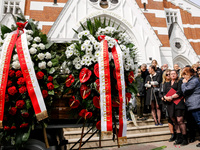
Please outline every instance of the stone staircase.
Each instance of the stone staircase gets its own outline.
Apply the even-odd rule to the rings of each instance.
[[[150,118],[145,121],[137,121],[138,127],[134,126],[132,121],[128,121],[127,124],[127,145],[135,144],[144,143],[154,142],[167,140],[170,138],[170,134],[168,126],[167,121],[166,119],[162,120],[163,126],[155,126],[155,124],[152,118],[151,118],[149,114],[148,117]],[[68,140],[67,149],[69,149],[80,139],[81,135],[82,128],[64,128],[64,138]],[[81,148],[84,149],[95,149],[99,148],[99,138],[98,134],[96,134]],[[101,145],[103,148],[108,147],[117,147],[117,141],[116,139],[114,143],[112,139],[113,138],[104,138],[106,139],[102,139]],[[84,141],[94,132],[90,131],[83,139],[83,141]],[[77,149],[79,145],[79,142],[78,144],[72,149]],[[86,133],[88,128],[85,128],[84,134],[85,133]]]

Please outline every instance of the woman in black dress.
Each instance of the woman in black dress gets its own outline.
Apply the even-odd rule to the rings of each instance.
[[[184,122],[185,106],[183,97],[181,100],[178,104],[176,104],[172,101],[174,100],[182,97],[183,93],[182,95],[181,87],[182,81],[178,79],[178,75],[176,71],[174,70],[173,69],[170,73],[170,75],[171,81],[165,84],[164,90],[163,92],[165,96],[162,98],[164,98],[164,101],[167,101],[167,109],[169,116],[173,122],[175,126],[175,128],[177,135],[177,139],[176,139],[174,144],[177,145],[177,144],[186,145],[188,144],[186,133],[186,126]],[[177,92],[171,96],[166,96],[166,95],[171,88],[172,88]],[[184,136],[181,136],[181,132],[182,134]]]
[[[155,66],[151,65],[149,68],[149,71],[150,75],[148,75],[145,82],[146,92],[146,103],[145,103],[148,107],[149,105],[151,106],[151,110],[152,116],[155,122],[156,127],[158,125],[162,125],[161,120],[161,111],[159,107],[159,105],[161,102],[160,98],[159,97],[159,86],[161,82],[159,75],[160,74],[157,74],[155,70]],[[157,113],[158,121],[157,121],[155,108],[157,111]]]

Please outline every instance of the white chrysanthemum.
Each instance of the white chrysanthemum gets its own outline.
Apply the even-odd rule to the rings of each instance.
[[[34,40],[36,42],[41,42],[41,38],[39,37],[35,37]]]
[[[87,55],[84,55],[82,58],[82,60],[86,60],[87,59]]]
[[[91,41],[93,45],[94,45],[98,43],[96,40],[92,40],[94,41]]]
[[[101,45],[97,42],[98,43],[94,44],[94,48],[95,50],[99,50],[100,46]]]
[[[124,51],[126,48],[126,46],[122,44],[121,43],[120,48]]]
[[[97,57],[93,57],[93,61],[94,63],[98,61],[98,58]]]
[[[90,44],[86,46],[86,50],[92,51],[93,49],[92,45]]]
[[[73,61],[73,65],[74,65],[81,62],[81,61],[80,57],[76,57]]]
[[[78,63],[75,65],[75,67],[77,70],[81,69],[82,65]]]
[[[45,54],[43,53],[39,53],[37,56],[39,60],[43,60],[45,58]]]
[[[45,59],[51,59],[51,53],[47,52],[45,54]]]
[[[70,50],[74,50],[75,49],[75,45],[73,44],[72,43],[69,47]]]
[[[123,52],[123,57],[125,58],[129,57],[129,53],[126,51]]]
[[[90,55],[86,55],[86,60],[90,60]]]
[[[108,45],[109,48],[113,48],[114,44],[115,43],[109,42]]]
[[[27,41],[29,41],[33,40],[33,37],[31,35],[27,35]]]
[[[53,74],[55,72],[55,68],[51,68],[49,72],[49,74]]]
[[[130,70],[130,66],[129,65],[125,65],[124,67],[126,71],[129,71]]]
[[[95,53],[95,57],[97,57],[97,59],[100,55],[100,51],[96,51]]]
[[[86,30],[82,32],[84,33],[83,34],[86,36],[90,34],[91,33],[87,30]]]
[[[33,49],[34,48],[37,48],[39,46],[36,44],[32,44]]]
[[[20,69],[20,65],[19,61],[14,61],[12,64],[12,68],[16,69]]]
[[[50,61],[48,61],[47,65],[48,67],[52,67],[52,64],[54,64]]]
[[[94,41],[95,39],[92,35],[88,35],[88,38],[90,41]]]
[[[83,52],[86,48],[86,45],[84,44],[81,45],[81,49]]]
[[[79,33],[78,34],[78,38],[81,39],[83,35],[83,33],[81,32]]]
[[[67,58],[70,58],[73,54],[73,50],[70,50],[65,52]]]
[[[82,58],[81,63],[82,66],[86,64],[86,60],[84,58],[83,60]]]
[[[14,54],[13,57],[13,61],[18,61],[19,59],[18,58],[18,54]]]
[[[90,41],[89,40],[85,40],[84,43],[86,46],[90,44]]]
[[[89,66],[92,64],[91,60],[86,60],[86,65]]]
[[[29,49],[30,53],[31,55],[32,53],[32,55],[37,53],[37,49],[33,47]]]
[[[80,56],[80,54],[78,50],[74,50],[74,55],[79,56]]]
[[[91,51],[87,49],[86,52],[87,55],[90,55],[91,53]]]
[[[47,62],[43,61],[39,63],[38,66],[40,69],[46,69],[46,63]]]
[[[42,43],[41,43],[38,45],[41,50],[45,50],[45,45]]]

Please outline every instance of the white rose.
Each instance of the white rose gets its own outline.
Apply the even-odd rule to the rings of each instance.
[[[33,33],[33,31],[31,30],[27,30],[26,33],[32,35]]]
[[[48,61],[47,65],[48,67],[52,67],[52,62],[50,61]]]
[[[36,42],[41,42],[41,38],[39,37],[35,37],[34,40]]]
[[[32,44],[33,49],[34,48],[37,48],[39,46],[36,44]]]
[[[33,47],[29,49],[31,55],[32,54],[33,55],[34,53],[35,55],[37,51],[38,50]]]
[[[45,52],[45,59],[51,59],[51,55],[48,51],[46,54]]]
[[[45,45],[41,43],[37,46],[39,46],[41,50],[45,50]]]
[[[40,69],[46,69],[46,63],[47,62],[43,61],[39,63],[38,66]]]
[[[40,52],[37,56],[39,60],[43,60],[45,58],[45,54],[41,53]]]
[[[31,44],[28,40],[27,43],[27,45],[30,45]]]
[[[20,65],[19,61],[14,61],[12,64],[12,68],[16,69],[20,69]]]
[[[31,35],[27,35],[27,41],[29,41],[33,40],[33,37]]]
[[[13,61],[15,61],[20,60],[18,58],[18,54],[14,54],[16,55],[13,55]]]

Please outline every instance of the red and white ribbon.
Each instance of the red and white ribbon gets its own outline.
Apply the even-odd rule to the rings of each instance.
[[[38,83],[32,61],[30,55],[27,43],[27,40],[26,33],[21,34],[18,39],[16,44],[17,46],[17,51],[21,68],[23,75],[26,81],[26,84],[30,99],[31,99],[33,107],[38,121],[42,120],[48,117],[46,107],[44,101],[39,84]]]
[[[5,95],[7,83],[8,77],[8,75],[10,63],[11,58],[13,49],[17,38],[18,32],[16,33],[12,33],[8,34],[4,41],[4,42],[1,54],[0,61],[0,128],[3,128],[3,121],[4,111]]]
[[[116,72],[116,76],[118,89],[119,98],[120,102],[119,107],[119,130],[118,134],[119,140],[120,145],[127,142],[126,131],[127,133],[127,127],[126,110],[126,106],[125,83],[124,73],[123,60],[122,56],[123,54],[118,44],[116,44],[112,49],[112,53],[115,65]]]
[[[110,75],[109,60],[108,45],[106,40],[102,40],[101,42],[101,46],[100,55],[98,59],[99,67],[99,72],[100,90],[100,97],[101,115],[101,131],[103,136],[107,134],[108,135],[110,135],[112,132],[112,111],[111,94],[111,88]]]

